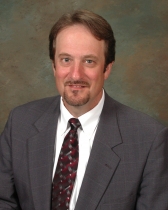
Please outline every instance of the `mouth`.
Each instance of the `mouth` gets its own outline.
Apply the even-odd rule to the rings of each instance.
[[[76,85],[68,85],[69,88],[73,91],[78,91],[83,90],[87,87],[86,86]]]
[[[87,82],[81,81],[75,81],[71,82],[73,81],[69,81],[65,83],[65,86],[67,86],[73,89],[77,89],[75,90],[82,89],[90,86],[89,85]]]

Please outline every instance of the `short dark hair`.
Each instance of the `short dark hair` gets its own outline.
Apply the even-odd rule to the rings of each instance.
[[[50,59],[54,61],[55,51],[55,46],[56,38],[59,32],[65,28],[69,26],[71,26],[75,24],[81,24],[87,27],[94,36],[96,38],[99,40],[104,40],[105,42],[105,66],[106,66],[110,63],[115,60],[115,41],[116,43],[112,29],[110,25],[104,18],[99,15],[87,10],[76,10],[76,11],[70,14],[70,13],[65,14],[62,16],[60,18],[54,25],[51,30],[49,36],[49,53]]]

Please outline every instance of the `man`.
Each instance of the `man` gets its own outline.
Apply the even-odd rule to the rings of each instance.
[[[50,55],[57,88],[61,96],[43,99],[18,107],[11,112],[6,126],[1,136],[0,149],[0,209],[7,210],[13,209],[32,210],[68,209],[75,210],[168,210],[168,129],[149,117],[117,102],[108,96],[103,89],[104,82],[109,76],[115,57],[115,41],[111,27],[102,17],[91,12],[81,10],[70,14],[66,14],[61,17],[51,30],[49,39],[50,43]],[[75,158],[65,155],[63,150],[65,141],[72,141],[80,143],[65,148],[71,153],[80,154]],[[74,132],[68,122],[71,118],[78,121],[78,127]],[[71,160],[65,170],[62,165],[61,159]],[[78,149],[70,151],[73,146]],[[76,169],[71,168],[70,165],[75,165]],[[65,182],[71,183],[65,187]],[[75,136],[70,137],[69,132]],[[72,180],[72,175],[77,178]]]

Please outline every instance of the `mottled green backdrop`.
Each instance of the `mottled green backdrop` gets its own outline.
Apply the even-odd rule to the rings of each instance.
[[[168,0],[100,0],[47,0],[0,0],[0,131],[2,131],[10,110],[16,106],[37,99],[57,94],[52,73],[51,64],[48,55],[48,34],[51,27],[61,14],[65,12],[80,8],[91,10],[101,15],[111,23],[117,42],[116,61],[110,78],[106,83],[105,87],[108,93],[114,98],[125,104],[150,115],[166,125],[168,125]]]

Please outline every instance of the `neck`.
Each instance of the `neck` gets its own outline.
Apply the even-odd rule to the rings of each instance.
[[[92,108],[89,109],[89,108],[81,106],[76,106],[66,105],[64,102],[64,104],[66,108],[70,113],[73,117],[77,118],[81,116],[91,110]]]
[[[89,103],[86,104],[81,106],[73,106],[68,104],[63,100],[64,105],[66,108],[70,113],[73,117],[77,118],[88,112],[94,108],[99,102],[101,98],[100,99],[91,104]]]

